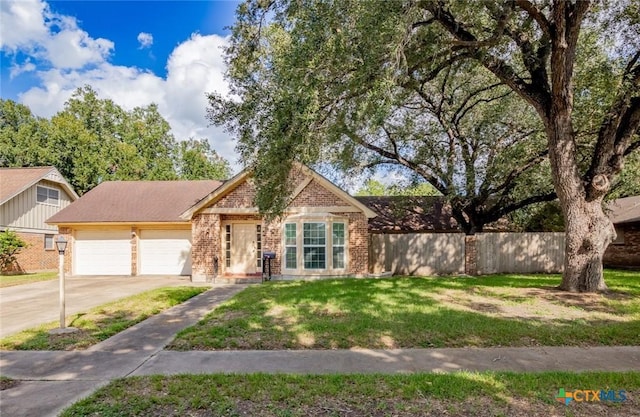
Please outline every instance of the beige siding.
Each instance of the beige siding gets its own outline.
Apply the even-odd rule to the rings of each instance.
[[[514,273],[561,272],[563,268],[564,250],[564,233],[485,233],[477,235],[477,270],[479,274],[508,273]]]
[[[57,226],[46,225],[45,221],[59,211],[67,206],[71,203],[71,199],[64,189],[56,182],[42,180],[0,206],[0,220],[2,226],[18,229],[30,229],[57,232]],[[36,186],[39,185],[59,190],[59,205],[57,206],[36,203]]]
[[[447,233],[443,234],[416,233],[412,234],[371,234],[370,259],[373,273],[389,271],[396,275],[425,275],[448,274],[463,274],[465,269],[464,246],[464,234]]]

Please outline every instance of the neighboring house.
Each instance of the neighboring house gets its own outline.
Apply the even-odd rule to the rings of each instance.
[[[141,275],[170,274],[191,275],[194,281],[215,280],[237,280],[261,276],[263,250],[277,253],[271,265],[273,275],[283,277],[357,276],[368,274],[368,219],[375,217],[376,213],[317,173],[303,166],[296,166],[290,176],[293,194],[282,218],[268,222],[261,216],[254,204],[255,188],[249,171],[244,171],[226,182],[202,181],[104,182],[76,202],[48,220],[71,239],[71,273],[77,275]]]
[[[369,221],[369,232],[376,234],[436,233],[463,233],[453,217],[451,207],[443,196],[356,196],[357,200],[376,212],[377,216]]]
[[[54,270],[58,267],[58,255],[55,249],[54,236],[59,231],[55,225],[47,225],[44,221],[79,198],[70,185],[54,167],[34,167],[32,168],[0,168],[0,230],[9,229],[16,232],[29,246],[21,251],[17,257],[18,269],[23,271]]]
[[[640,268],[640,196],[635,196],[618,199],[613,201],[608,204],[609,216],[613,223],[617,234],[617,236],[613,243],[609,245],[605,253],[603,262],[605,266],[612,267],[635,268]]]

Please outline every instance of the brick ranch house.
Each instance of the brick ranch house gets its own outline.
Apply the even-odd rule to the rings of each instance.
[[[609,267],[630,268],[640,268],[640,196],[634,196],[632,197],[620,198],[609,203],[608,207],[609,211],[609,216],[613,223],[617,234],[617,238],[606,250],[603,261],[604,265]]]
[[[255,188],[249,171],[244,171],[224,183],[216,181],[120,181],[102,183],[65,209],[48,219],[48,223],[56,226],[70,241],[67,264],[73,275],[191,275],[193,281],[217,280],[239,280],[261,276],[263,250],[277,253],[271,265],[275,277],[361,276],[368,273],[368,220],[378,216],[374,211],[309,168],[296,165],[291,175],[293,193],[283,217],[267,223],[254,205]]]
[[[48,270],[55,270],[58,266],[58,256],[54,243],[54,235],[58,233],[58,227],[48,224],[44,221],[79,198],[73,189],[56,168],[49,166],[48,167],[10,168],[0,168],[0,231],[12,230],[29,245],[17,255],[17,261],[8,272],[28,272]]]

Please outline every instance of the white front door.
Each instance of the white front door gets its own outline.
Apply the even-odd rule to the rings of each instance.
[[[257,269],[256,234],[256,224],[232,224],[231,251],[231,262],[230,273],[237,274],[251,274],[256,273]]]

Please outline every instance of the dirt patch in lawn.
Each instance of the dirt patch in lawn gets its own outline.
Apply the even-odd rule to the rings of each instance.
[[[613,300],[628,300],[631,296],[620,293],[598,294],[569,294],[552,287],[542,288],[500,288],[472,287],[464,290],[454,289],[444,289],[429,296],[448,308],[461,311],[478,312],[497,318],[514,319],[534,319],[539,321],[576,320],[596,320],[604,322],[620,322],[631,321],[633,317],[618,314],[616,310],[608,301]]]

